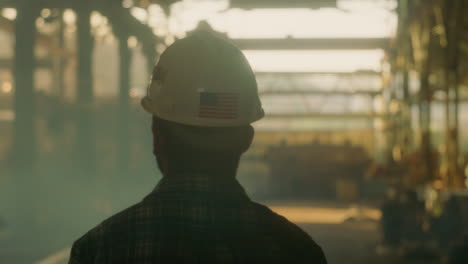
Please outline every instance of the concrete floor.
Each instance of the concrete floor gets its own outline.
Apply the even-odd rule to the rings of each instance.
[[[328,203],[321,203],[299,202],[292,203],[276,202],[267,202],[266,204],[276,212],[286,217],[291,221],[296,223],[314,239],[322,248],[325,253],[329,264],[417,264],[422,263],[426,264],[441,263],[437,260],[419,259],[406,259],[398,256],[395,251],[391,252],[377,254],[377,247],[381,241],[381,234],[379,227],[380,212],[376,208],[363,206],[358,208],[351,206]]]
[[[291,221],[296,223],[314,239],[322,248],[330,264],[377,263],[373,253],[375,246],[380,241],[380,234],[378,230],[378,219],[379,215],[375,216],[375,211],[366,207],[366,212],[371,211],[374,217],[369,217],[361,221],[346,221],[347,218],[352,218],[354,209],[353,211],[349,206],[342,206],[330,204],[309,204],[306,202],[301,202],[291,205],[279,202],[267,202],[271,209],[287,218]]]

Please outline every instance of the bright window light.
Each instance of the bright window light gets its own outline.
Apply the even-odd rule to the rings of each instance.
[[[376,9],[383,8],[389,10],[394,10],[396,9],[398,5],[397,0],[342,0],[338,0],[337,3],[337,7],[340,9],[348,11],[372,11]]]
[[[145,23],[146,22],[148,18],[148,14],[146,10],[142,8],[134,7],[130,9],[130,13],[138,20],[143,23]]]
[[[63,12],[63,16],[64,22],[68,25],[74,25],[76,23],[77,17],[76,13],[71,9],[65,9],[64,14]]]
[[[127,40],[127,44],[130,49],[136,48],[138,45],[138,39],[134,36],[130,36]]]
[[[105,24],[107,24],[107,18],[103,16],[103,15],[96,11],[94,11],[91,13],[90,22],[92,27],[97,27],[101,26]]]
[[[187,32],[191,31],[196,28],[196,27],[200,21],[207,20],[212,16],[217,14],[222,11],[227,9],[229,5],[228,1],[224,0],[208,1],[202,1],[186,0],[173,4],[171,8],[171,15],[169,21],[169,26],[171,33],[177,36],[184,36]]]
[[[155,4],[151,4],[148,8],[148,12],[149,16],[148,21],[149,26],[153,28],[154,35],[155,34],[159,36],[165,36],[169,33],[168,30],[168,20],[166,15],[163,10],[160,6]]]
[[[243,51],[255,71],[264,72],[353,72],[363,70],[380,71],[380,62],[384,55],[383,50],[328,50],[306,51],[285,50],[277,51],[253,51],[251,50]]]
[[[391,35],[396,25],[396,17],[386,10],[378,9],[364,14],[361,12],[348,12],[336,9],[322,9],[318,10],[300,9],[264,9],[251,11],[239,10],[230,10],[224,13],[213,15],[208,20],[216,30],[226,32],[231,38],[283,38],[287,37],[302,38],[346,38],[387,37]]]
[[[17,10],[13,8],[3,8],[1,11],[1,15],[6,18],[10,20],[15,20],[17,16]]]
[[[134,4],[132,0],[123,0],[122,3],[122,7],[126,8],[130,8],[133,7]]]
[[[229,9],[227,1],[191,1],[184,1],[174,5],[171,10],[170,25],[170,31],[179,36],[194,29],[200,21],[205,20],[209,22],[215,30],[227,33],[230,38],[283,38],[287,37],[304,38],[359,38],[388,37],[394,34],[397,22],[396,14],[389,5],[384,5],[379,1],[362,1],[355,5],[349,1],[339,1],[339,9],[327,8],[315,10],[311,9],[255,9],[251,10]]]
[[[11,82],[8,81],[4,82],[1,86],[1,91],[4,93],[9,93],[11,92],[13,87]]]

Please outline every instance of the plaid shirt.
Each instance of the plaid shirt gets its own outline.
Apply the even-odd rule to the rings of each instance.
[[[276,214],[266,207],[250,201],[240,184],[234,179],[218,179],[191,175],[187,177],[173,178],[163,178],[154,190],[141,202],[111,217],[90,231],[74,243],[69,264],[111,264],[196,263],[308,263],[325,264],[326,260],[321,249],[306,233],[283,217]]]

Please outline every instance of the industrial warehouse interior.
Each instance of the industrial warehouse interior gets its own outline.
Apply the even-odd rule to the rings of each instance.
[[[414,264],[468,264],[468,0],[96,0],[0,0],[0,264],[68,264],[73,243],[89,230],[111,216],[141,201],[164,178],[154,157],[151,117],[139,104],[147,94],[153,69],[163,52],[174,42],[201,31],[207,31],[239,48],[252,67],[265,117],[252,125],[256,132],[250,149],[242,155],[237,172],[237,179],[251,199],[262,204],[296,224],[321,246],[329,264]]]

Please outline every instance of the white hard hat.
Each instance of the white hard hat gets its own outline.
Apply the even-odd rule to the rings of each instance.
[[[152,80],[148,88],[147,95],[142,99],[141,104],[146,111],[162,119],[178,123],[196,126],[218,127],[247,125],[262,118],[264,114],[258,94],[257,83],[253,72],[246,58],[239,49],[227,41],[207,31],[199,31],[188,37],[177,41],[172,45],[161,55],[160,59],[153,72]]]

